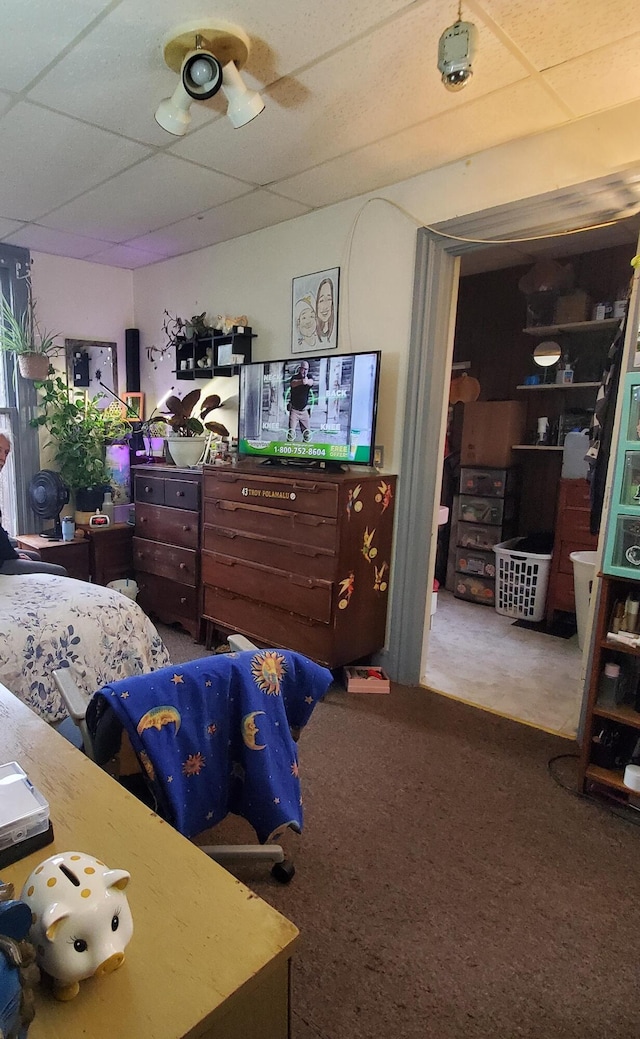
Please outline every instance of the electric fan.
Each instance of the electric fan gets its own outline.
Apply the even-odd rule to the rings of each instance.
[[[44,519],[54,519],[54,527],[43,532],[41,536],[50,540],[62,540],[62,533],[60,515],[62,509],[69,501],[70,495],[69,490],[58,472],[46,469],[36,473],[29,482],[28,489],[29,502],[35,514]]]

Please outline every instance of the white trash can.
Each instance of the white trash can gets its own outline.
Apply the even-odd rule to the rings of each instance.
[[[139,589],[137,583],[131,579],[121,579],[108,583],[107,587],[117,591],[126,596],[134,601],[136,601]]]
[[[578,642],[580,649],[584,648],[592,583],[595,576],[596,568],[597,552],[587,550],[569,553],[573,564]]]

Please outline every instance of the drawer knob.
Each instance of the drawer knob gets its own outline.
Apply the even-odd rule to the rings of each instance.
[[[150,493],[152,492],[152,488],[148,486],[145,486],[144,489],[145,493]]]
[[[184,492],[182,491],[177,491],[176,494],[177,497],[184,497]]]
[[[140,523],[142,524],[147,522],[147,521],[146,517],[140,517]]]
[[[191,530],[191,526],[187,524],[184,524],[182,527],[183,531],[187,532]]]
[[[183,562],[182,561],[179,565],[179,569],[182,570],[186,570],[187,568],[186,564]]]
[[[180,599],[180,603],[184,605],[187,601],[186,597],[181,597]]]

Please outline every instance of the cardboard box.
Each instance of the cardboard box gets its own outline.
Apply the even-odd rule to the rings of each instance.
[[[517,401],[478,401],[465,404],[464,409],[460,466],[508,467],[514,464],[512,445],[524,443],[526,420],[526,403]]]
[[[575,323],[590,320],[591,316],[591,300],[587,293],[583,290],[577,290],[569,294],[559,296],[555,304],[554,319],[555,324]]]

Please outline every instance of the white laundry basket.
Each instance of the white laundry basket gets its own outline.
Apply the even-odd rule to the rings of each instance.
[[[544,617],[546,595],[552,555],[517,551],[517,547],[525,538],[519,537],[494,545],[494,551],[496,558],[496,586],[495,609],[498,613],[519,619],[524,619],[535,622],[540,620]]]
[[[107,588],[108,587],[117,591],[131,599],[136,601],[139,589],[137,583],[131,579],[122,579],[107,583]]]
[[[588,617],[591,588],[596,569],[597,552],[586,550],[569,553],[573,565],[576,614],[578,641],[581,650],[584,646]]]

